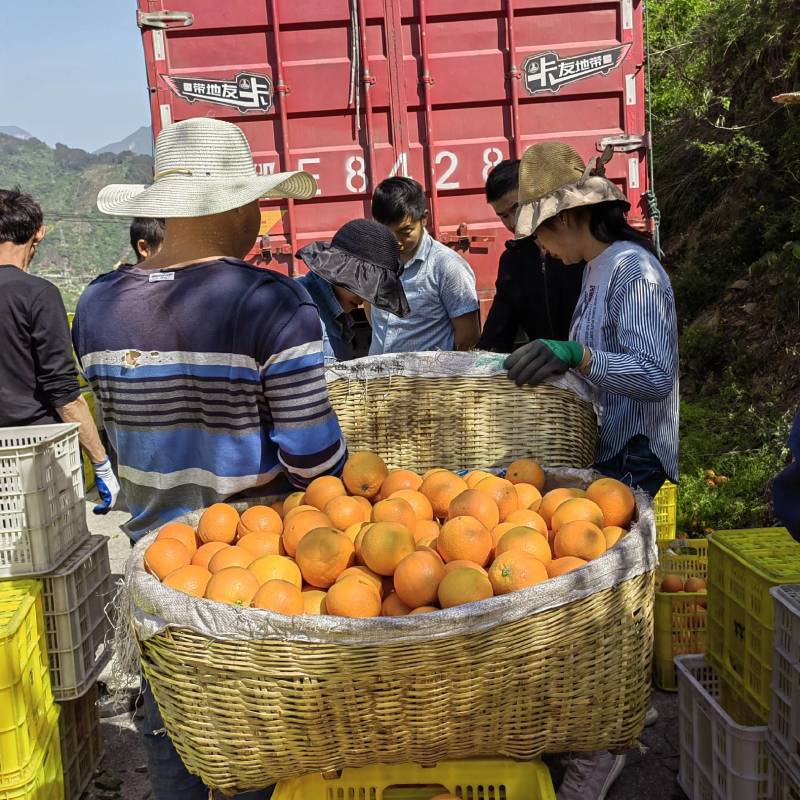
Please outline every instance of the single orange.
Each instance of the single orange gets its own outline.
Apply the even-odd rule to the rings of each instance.
[[[499,522],[506,521],[509,514],[519,509],[519,499],[513,484],[509,481],[495,476],[493,476],[478,483],[475,488],[485,492],[491,496],[497,505],[499,512]]]
[[[338,497],[344,497],[347,493],[344,485],[340,478],[333,476],[322,476],[313,480],[308,486],[305,491],[304,503],[312,506],[323,512],[328,504],[332,499]]]
[[[249,508],[244,511],[241,516],[237,528],[237,534],[241,538],[251,533],[256,532],[275,534],[280,534],[283,529],[283,522],[281,516],[272,508],[268,506],[257,505]]]
[[[258,558],[251,563],[248,568],[257,580],[258,584],[262,585],[270,580],[284,580],[292,583],[300,589],[302,585],[302,577],[299,567],[291,558],[284,556],[269,555]]]
[[[402,490],[418,490],[422,483],[422,477],[412,471],[404,469],[396,469],[390,471],[382,483],[378,497],[380,499],[386,499],[396,492]]]
[[[249,552],[256,558],[265,555],[280,555],[282,545],[280,533],[266,531],[254,531],[243,536],[239,539],[236,546]]]
[[[239,513],[231,506],[225,503],[216,503],[206,509],[200,518],[197,529],[197,533],[202,542],[219,541],[229,544],[235,540],[237,533],[237,529],[240,518]]]
[[[495,595],[500,595],[530,587],[548,579],[548,574],[545,564],[539,559],[528,553],[514,550],[509,550],[496,558],[489,569],[489,578]]]
[[[424,606],[412,610],[408,612],[408,616],[434,612],[440,610],[437,606]]]
[[[373,508],[372,513],[371,521],[376,523],[383,522],[396,523],[404,526],[413,533],[416,528],[417,520],[417,516],[414,510],[410,504],[401,498],[391,498],[377,502]]]
[[[211,573],[206,568],[190,564],[179,568],[168,575],[163,581],[164,585],[189,595],[200,598],[204,597],[207,585],[211,577]]]
[[[299,543],[310,531],[319,528],[332,528],[332,523],[329,517],[321,511],[315,510],[301,512],[284,521],[284,530],[282,535],[283,545],[288,555],[294,557]]]
[[[356,577],[371,586],[383,597],[384,593],[384,588],[383,577],[373,572],[365,566],[357,565],[349,567],[341,572],[337,578],[336,582],[348,577]]]
[[[205,598],[211,600],[242,607],[249,607],[259,587],[258,582],[251,572],[241,567],[234,566],[222,570],[212,575],[206,588]]]
[[[490,530],[498,524],[500,513],[494,498],[487,493],[478,489],[468,489],[454,498],[448,509],[448,519],[463,516],[470,516],[477,520],[486,528]]]
[[[508,468],[505,476],[512,484],[519,484],[523,483],[533,485],[540,493],[543,489],[545,484],[545,475],[543,470],[539,464],[534,460],[529,458],[525,458],[514,461]]]
[[[200,546],[197,550],[191,562],[194,565],[203,567],[207,569],[211,559],[217,552],[231,546],[223,542],[209,542]]]
[[[156,539],[144,552],[144,563],[146,570],[161,580],[179,568],[189,565],[191,561],[191,554],[181,542],[172,538]]]
[[[419,490],[430,501],[433,511],[434,517],[440,519],[446,519],[450,504],[455,497],[468,489],[466,482],[460,477],[451,472],[442,470],[431,473],[423,482]]]
[[[353,618],[361,618],[376,617],[380,615],[382,603],[379,594],[373,588],[352,575],[336,583],[328,591],[325,601],[326,613],[332,615]]]
[[[475,488],[478,483],[484,479],[492,477],[492,473],[480,470],[475,470],[468,472],[464,479],[469,489]]]
[[[539,532],[526,527],[517,527],[503,535],[495,549],[495,556],[498,557],[508,552],[524,552],[536,558],[545,566],[553,559],[546,535],[544,536]]]
[[[408,528],[400,524],[389,522],[374,523],[366,532],[361,543],[361,555],[366,566],[376,573],[385,576],[392,575],[401,560],[415,551],[416,545],[412,534]]]
[[[463,568],[470,568],[475,569],[484,575],[488,575],[487,570],[482,566],[474,562],[466,560],[456,560],[445,563],[444,568],[445,575],[456,569]]]
[[[412,508],[418,520],[429,522],[433,520],[433,509],[429,500],[420,491],[405,489],[392,493],[388,499],[401,499],[408,503]]]
[[[635,507],[635,499],[632,490],[620,481],[612,478],[602,478],[595,481],[588,487],[586,495],[588,499],[597,504],[602,511],[606,525],[627,528],[632,520]]]
[[[329,517],[334,528],[341,530],[345,530],[354,525],[369,521],[369,515],[366,514],[364,508],[357,498],[346,496],[339,496],[330,500],[325,507],[324,511]]]
[[[291,510],[297,506],[303,504],[304,498],[304,492],[298,491],[290,494],[283,500],[283,511],[282,515],[284,519]]]
[[[550,491],[545,494],[539,507],[538,512],[545,521],[549,529],[551,526],[552,516],[559,505],[570,499],[582,496],[584,492],[576,488],[558,488]]]
[[[331,586],[342,571],[348,568],[354,562],[354,546],[350,539],[342,533],[329,528],[319,528],[309,532],[298,544],[295,556],[296,562],[305,581],[310,585],[325,589]]]
[[[370,499],[376,497],[384,481],[388,475],[388,470],[384,461],[376,454],[366,451],[350,455],[343,468],[342,479],[347,490],[350,494],[364,497]]]
[[[433,552],[421,550],[410,554],[400,562],[395,570],[393,578],[395,590],[400,599],[410,608],[433,604],[436,599],[439,584],[444,576],[444,564]]]
[[[565,574],[586,565],[589,562],[580,558],[569,556],[554,559],[547,565],[548,577],[553,578]]]
[[[457,560],[470,560],[483,566],[488,562],[493,546],[491,533],[477,520],[471,517],[461,516],[447,521],[442,528],[438,538],[437,545],[438,552],[446,562]]]
[[[208,570],[213,574],[215,574],[223,569],[231,567],[238,567],[247,568],[255,559],[254,555],[249,551],[238,546],[229,546],[219,551],[213,555],[208,564]]]
[[[431,519],[432,520],[423,520],[419,519],[413,534],[418,544],[423,541],[421,540],[439,537],[438,536],[440,529],[439,523]]]
[[[318,589],[303,589],[302,592],[304,607],[303,613],[307,615],[323,615],[326,613],[325,608],[325,602],[326,592]]]
[[[474,569],[466,567],[453,570],[444,576],[438,587],[438,596],[439,604],[443,609],[467,603],[479,601],[493,596],[493,591],[491,583],[488,577]]]
[[[191,557],[194,557],[198,546],[195,530],[189,525],[184,523],[166,523],[160,530],[156,537],[156,541],[165,538],[171,538],[181,542],[189,552]]]
[[[293,584],[282,580],[272,580],[261,585],[251,601],[253,607],[289,616],[303,614],[305,606],[301,590]]]
[[[624,528],[616,526],[607,526],[602,529],[606,542],[607,549],[609,549],[615,545],[627,532]]]
[[[516,483],[515,488],[518,497],[520,509],[527,509],[537,511],[542,501],[542,495],[536,487],[530,484],[524,483]]]
[[[505,522],[512,523],[516,526],[523,526],[532,528],[546,537],[548,528],[546,522],[537,512],[529,510],[519,510],[510,514]]]
[[[405,604],[396,592],[392,592],[386,596],[382,603],[381,612],[381,616],[404,616],[409,614],[412,608]]]
[[[606,551],[606,540],[601,529],[592,523],[584,520],[578,520],[564,524],[556,533],[553,544],[553,552],[556,558],[567,556],[573,556],[589,561],[598,557]]]

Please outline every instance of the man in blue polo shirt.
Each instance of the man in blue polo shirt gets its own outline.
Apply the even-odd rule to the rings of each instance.
[[[441,350],[445,351],[473,349],[477,344],[480,336],[479,306],[474,274],[467,262],[453,250],[433,238],[426,230],[428,215],[423,187],[411,178],[395,177],[383,181],[376,189],[372,201],[372,213],[375,220],[387,226],[397,238],[404,267],[401,280],[411,312],[407,317],[399,318],[379,309],[373,309],[371,315],[373,331],[370,355],[388,353]]]

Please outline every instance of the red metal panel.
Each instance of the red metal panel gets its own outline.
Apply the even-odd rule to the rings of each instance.
[[[154,128],[193,116],[211,116],[239,123],[250,141],[259,171],[305,168],[317,176],[321,193],[314,201],[265,203],[263,233],[269,234],[274,266],[292,269],[292,252],[314,238],[326,238],[348,219],[368,215],[370,189],[388,174],[409,174],[424,183],[432,201],[432,219],[437,235],[461,251],[475,268],[485,312],[492,295],[498,260],[508,235],[484,201],[483,187],[487,171],[502,158],[517,155],[533,142],[560,138],[571,142],[586,159],[597,155],[601,138],[644,134],[645,120],[641,0],[359,0],[354,20],[350,0],[225,0],[138,0],[141,11],[191,11],[194,24],[155,33],[145,28],[144,43]],[[192,81],[226,81],[230,86],[207,91],[228,91],[243,72],[244,80],[270,81],[271,102],[240,109],[199,94]],[[633,215],[642,219],[647,176],[644,149],[614,155],[607,173],[626,191],[634,207]],[[351,69],[354,42],[361,51],[360,70]],[[609,59],[601,69],[589,56]]]

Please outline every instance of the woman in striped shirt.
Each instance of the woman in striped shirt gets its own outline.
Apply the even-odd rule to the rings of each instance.
[[[517,226],[517,236],[534,235],[542,248],[566,264],[587,261],[580,297],[571,324],[569,341],[536,340],[515,351],[506,362],[510,378],[518,384],[536,384],[552,375],[576,369],[593,390],[600,413],[599,443],[595,467],[601,472],[654,495],[666,479],[678,480],[678,336],[674,296],[669,278],[656,257],[649,239],[629,225],[624,216],[630,205],[616,186],[602,176],[603,165],[586,169],[577,153],[566,144],[544,143],[530,147],[523,157],[520,175],[520,210]]]
[[[595,469],[654,495],[668,477],[677,481],[678,462],[679,370],[677,322],[674,297],[670,282],[648,239],[628,225],[625,215],[630,206],[623,194],[604,175],[603,166],[612,153],[609,149],[597,163],[587,168],[577,153],[567,145],[553,142],[534,145],[525,152],[520,167],[519,208],[516,231],[518,236],[534,236],[541,248],[566,265],[586,261],[582,288],[572,320],[569,341],[536,340],[515,351],[506,361],[509,377],[519,385],[536,383],[574,368],[590,386],[599,409],[599,440]],[[602,752],[573,754],[558,792],[558,800],[603,800],[625,765],[625,756]],[[645,722],[653,723],[658,715],[651,709]]]

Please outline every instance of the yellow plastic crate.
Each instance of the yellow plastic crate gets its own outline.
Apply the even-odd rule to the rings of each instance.
[[[735,531],[717,531],[711,536],[709,549],[708,644],[707,655],[709,661],[740,699],[728,701],[748,710],[748,716],[759,724],[767,724],[771,702],[771,680],[773,657],[774,604],[768,589],[781,584],[800,583],[800,543],[795,542],[784,527]]]
[[[666,481],[654,498],[654,510],[657,539],[659,543],[674,540],[677,532],[677,484]]]
[[[279,782],[273,795],[274,800],[429,800],[439,794],[450,792],[465,800],[556,800],[548,768],[541,762],[519,762],[498,759],[494,760],[470,760],[441,762],[434,767],[427,768],[414,764],[378,765],[357,769],[345,769],[339,779],[326,779],[317,774]]]
[[[669,691],[677,691],[678,687],[674,656],[705,653],[707,629],[706,592],[687,592],[669,593],[656,590],[654,616],[655,641],[654,650],[654,681],[659,688]],[[680,575],[684,580],[690,577],[707,579],[708,565],[708,540],[704,539],[679,540],[663,544],[658,573],[658,586],[663,577],[668,574]]]
[[[58,710],[54,708],[55,726],[48,739],[43,740],[43,745],[34,762],[23,778],[19,782],[8,785],[0,785],[0,800],[64,800],[64,785],[58,728]]]
[[[0,788],[24,781],[31,762],[36,759],[40,743],[48,739],[48,731],[58,724],[51,719],[50,712],[55,710],[48,671],[41,583],[32,580],[0,582]]]

